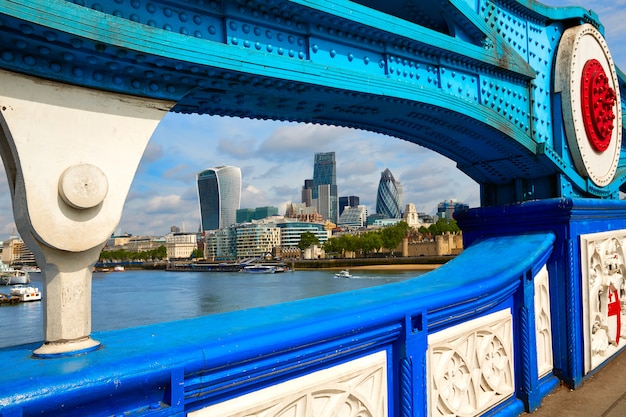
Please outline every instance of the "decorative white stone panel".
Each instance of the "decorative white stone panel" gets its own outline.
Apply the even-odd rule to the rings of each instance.
[[[549,275],[545,264],[534,278],[534,295],[536,342],[538,376],[542,377],[552,371],[553,367],[552,337],[551,332],[550,300],[549,285]]]
[[[626,229],[592,234],[581,235],[581,272],[583,299],[584,332],[585,352],[585,369],[586,373],[596,368],[614,354],[624,345],[626,337],[626,267],[625,263]]]
[[[189,417],[388,417],[387,381],[386,376],[387,363],[385,350],[374,354],[304,376],[189,413]]]
[[[428,382],[429,416],[476,416],[512,395],[514,391],[512,316],[510,310],[506,309],[450,328],[428,336],[429,347],[428,352]]]

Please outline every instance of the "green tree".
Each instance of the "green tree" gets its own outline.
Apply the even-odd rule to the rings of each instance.
[[[458,233],[460,230],[457,223],[454,219],[441,218],[435,223],[430,226],[427,230],[433,235],[439,235],[443,234],[447,232],[454,233]]]
[[[360,239],[363,252],[365,256],[373,252],[378,250],[383,247],[383,242],[381,234],[376,232],[368,232],[363,234]]]
[[[418,232],[424,235],[426,235],[430,234],[429,228],[428,228],[425,226],[420,226],[418,230]]]
[[[339,244],[342,250],[342,257],[346,257],[346,252],[356,252],[358,249],[357,237],[352,235],[345,234],[339,237]]]
[[[342,253],[342,249],[340,247],[339,242],[337,238],[329,238],[323,245],[324,251],[325,251],[327,255],[332,254],[339,255]]]
[[[167,251],[165,246],[161,245],[159,248],[152,250],[146,251],[132,252],[122,249],[110,251],[102,251],[98,260],[105,262],[117,262],[132,261],[159,260],[167,258]]]
[[[384,248],[389,250],[393,254],[395,250],[402,241],[408,232],[409,228],[408,224],[402,221],[393,226],[387,227],[381,230],[381,236]]]
[[[314,245],[319,245],[320,242],[317,236],[316,236],[312,233],[308,231],[301,234],[300,239],[298,246],[300,250],[304,250]]]

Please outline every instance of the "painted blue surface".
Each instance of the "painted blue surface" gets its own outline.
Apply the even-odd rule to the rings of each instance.
[[[626,157],[621,157],[616,177],[608,186],[599,188],[575,172],[563,132],[560,96],[553,92],[554,55],[561,35],[570,27],[587,22],[603,30],[595,14],[580,8],[551,9],[531,1],[472,2],[457,0],[418,2],[424,14],[405,15],[398,2],[297,0],[293,1],[163,1],[121,0],[112,2],[45,0],[0,1],[0,68],[88,88],[176,101],[173,111],[341,125],[380,132],[426,146],[456,161],[460,169],[481,184],[482,207],[459,217],[468,247],[455,261],[417,281],[298,302],[178,322],[93,334],[103,348],[82,356],[44,360],[31,358],[33,346],[19,346],[0,350],[0,362],[13,367],[0,378],[1,416],[55,415],[177,415],[383,349],[389,354],[390,416],[426,415],[426,363],[427,335],[502,308],[510,308],[514,319],[516,394],[489,412],[500,415],[515,415],[535,408],[560,378],[574,388],[584,382],[580,272],[580,234],[626,228],[626,210],[617,193],[626,179]],[[545,262],[549,270],[555,371],[541,380],[537,378],[534,327],[532,277]],[[626,78],[619,72],[621,92],[626,91]]]
[[[122,0],[113,2],[46,0],[15,0],[0,3],[2,46],[0,68],[101,90],[176,101],[175,112],[286,120],[346,126],[388,134],[428,147],[456,161],[461,170],[482,185],[482,205],[496,205],[542,198],[598,196],[617,200],[620,186],[626,181],[626,159],[622,162],[616,179],[605,187],[596,187],[575,171],[560,127],[560,97],[552,93],[555,52],[562,33],[570,26],[588,22],[603,30],[595,14],[580,7],[552,8],[533,2],[470,2],[442,0],[428,2],[421,13],[406,14],[399,2],[306,0],[263,2],[212,1],[208,2]],[[620,89],[625,89],[626,81],[621,77]]]
[[[551,232],[487,239],[469,248],[455,260],[420,278],[384,286],[260,308],[129,329],[94,333],[93,337],[103,343],[100,350],[76,357],[38,360],[31,357],[35,344],[0,349],[0,363],[11,364],[10,372],[3,372],[0,382],[0,403],[3,416],[18,410],[25,416],[43,412],[58,415],[107,415],[145,408],[143,414],[172,415],[199,407],[358,357],[373,351],[385,349],[390,352],[390,381],[395,380],[402,357],[417,361],[413,377],[425,379],[423,366],[426,347],[426,335],[466,320],[508,307],[518,309],[514,295],[527,274],[533,272],[550,257],[555,238]],[[508,406],[519,408],[521,403],[513,398]],[[423,388],[414,387],[424,399]],[[486,252],[492,257],[483,263]],[[530,364],[517,364],[521,368]]]
[[[527,232],[551,231],[556,237],[553,261],[549,262],[551,302],[553,326],[553,349],[556,375],[571,387],[579,387],[589,375],[584,375],[584,358],[582,349],[583,331],[583,317],[580,254],[580,235],[608,231],[626,229],[626,202],[588,199],[550,199],[497,207],[474,209],[456,216],[458,221],[464,232],[464,242],[467,246],[488,237]]]

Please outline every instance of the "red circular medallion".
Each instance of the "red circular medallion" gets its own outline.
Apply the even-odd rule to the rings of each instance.
[[[599,152],[603,152],[609,147],[614,127],[615,114],[613,109],[616,102],[616,94],[614,90],[610,85],[610,81],[599,61],[595,59],[591,59],[586,62],[583,69],[581,82],[582,94],[581,98],[583,122],[588,139],[595,150]]]

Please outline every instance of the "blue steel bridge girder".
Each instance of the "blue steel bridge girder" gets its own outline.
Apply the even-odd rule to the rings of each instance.
[[[15,0],[0,3],[0,68],[96,89],[177,102],[171,111],[341,125],[379,132],[420,144],[456,161],[460,169],[481,184],[483,205],[561,196],[596,196],[615,199],[626,176],[626,161],[621,160],[614,181],[600,188],[575,170],[562,127],[559,95],[554,93],[553,82],[556,51],[563,32],[569,27],[589,22],[602,31],[596,15],[581,8],[556,9],[511,1],[480,1],[474,9],[461,0],[437,0],[423,7],[413,2],[363,0],[359,2],[310,0],[284,1],[149,1],[131,0],[111,2],[79,1]],[[619,84],[624,90],[623,76]]]

